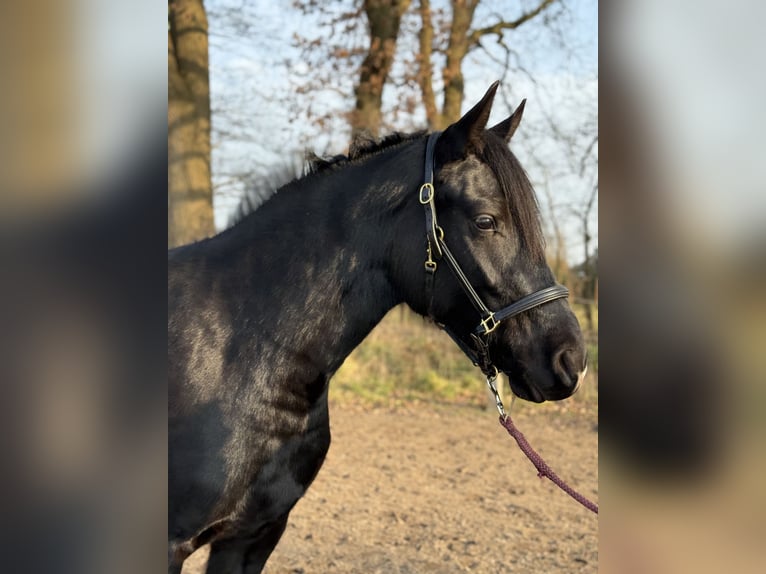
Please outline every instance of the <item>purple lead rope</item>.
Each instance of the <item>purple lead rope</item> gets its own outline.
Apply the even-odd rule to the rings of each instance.
[[[534,465],[538,471],[538,477],[546,477],[577,501],[594,513],[598,514],[598,506],[594,503],[573,489],[557,475],[531,446],[521,432],[514,424],[509,415],[499,417],[500,423],[516,441],[521,449]]]
[[[484,370],[487,375],[486,382],[494,397],[500,417],[500,423],[516,441],[522,451],[532,462],[538,470],[538,476],[542,478],[544,476],[548,478],[561,489],[594,513],[598,514],[598,506],[573,489],[560,478],[547,464],[537,452],[533,449],[519,429],[515,426],[509,414],[507,414],[497,388],[496,382],[499,371],[493,366],[494,372],[490,372],[489,365]]]

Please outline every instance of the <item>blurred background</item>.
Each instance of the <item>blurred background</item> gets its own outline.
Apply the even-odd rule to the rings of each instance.
[[[587,414],[598,398],[600,569],[606,572],[763,572],[766,504],[763,487],[766,356],[764,138],[764,4],[752,0],[601,3],[596,39],[594,2],[478,2],[468,19],[453,16],[474,2],[401,3],[382,20],[377,44],[364,2],[211,3],[175,2],[92,0],[29,0],[0,8],[0,264],[2,508],[0,555],[5,570],[15,572],[138,572],[164,568],[166,453],[164,363],[166,264],[160,246],[180,244],[223,228],[252,183],[283,163],[293,169],[307,147],[321,154],[343,153],[358,120],[375,133],[439,126],[478,98],[492,80],[503,80],[496,120],[527,96],[528,108],[513,147],[535,183],[546,224],[552,265],[565,283],[590,304],[594,341],[606,348],[595,380],[575,397]],[[334,400],[368,405],[421,399],[436,391],[449,402],[479,406],[486,402],[446,340],[397,309],[337,376]],[[436,349],[413,359],[412,389],[388,388],[402,362],[385,360],[385,353],[407,353],[417,341]],[[359,371],[378,381],[368,397],[353,385]],[[457,48],[450,61],[450,38],[474,39]],[[409,343],[384,331],[411,331]],[[553,424],[557,414],[543,404],[541,412]],[[586,330],[590,325],[584,306],[577,311]]]
[[[760,62],[765,43],[756,23],[765,15],[762,2],[647,2],[603,3],[601,12],[600,113],[602,202],[599,217],[603,243],[600,264],[602,290],[600,418],[600,492],[604,510],[600,518],[600,567],[606,572],[761,572],[766,562],[761,541],[766,533],[766,496],[759,482],[764,463],[765,302],[766,208],[762,103],[766,78]]]

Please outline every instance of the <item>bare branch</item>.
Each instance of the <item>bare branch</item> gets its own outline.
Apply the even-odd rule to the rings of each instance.
[[[537,16],[558,0],[542,0],[542,2],[535,8],[523,14],[516,19],[511,21],[507,21],[501,20],[492,25],[474,30],[470,35],[468,40],[469,46],[474,46],[479,43],[481,37],[494,34],[501,38],[503,34],[504,30],[514,29],[518,28],[524,24]]]
[[[587,146],[580,160],[580,173],[581,178],[584,174],[586,169],[586,163],[588,158],[591,154],[595,145],[598,143],[598,132],[596,132]]]

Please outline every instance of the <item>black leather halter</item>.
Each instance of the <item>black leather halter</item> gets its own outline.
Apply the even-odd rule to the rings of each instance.
[[[426,293],[428,301],[428,314],[440,328],[444,329],[475,365],[479,367],[489,377],[497,374],[497,369],[492,363],[489,353],[487,339],[489,334],[497,328],[501,321],[515,316],[533,308],[558,299],[568,297],[569,292],[567,288],[558,284],[536,291],[497,311],[493,311],[486,305],[473,287],[445,242],[444,230],[439,226],[435,207],[434,168],[434,158],[435,146],[441,132],[433,132],[429,137],[426,145],[424,182],[419,191],[419,201],[424,206],[426,225],[427,249],[427,258],[425,262],[426,280]],[[469,335],[473,343],[472,347],[447,326],[436,321],[432,314],[434,276],[438,266],[437,262],[443,259],[465,293],[481,317],[479,324]]]

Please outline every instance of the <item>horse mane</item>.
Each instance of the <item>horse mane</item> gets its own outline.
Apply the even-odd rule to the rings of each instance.
[[[295,157],[292,161],[286,160],[280,165],[261,176],[252,178],[235,210],[229,217],[227,224],[227,228],[233,227],[255,211],[281,188],[294,181],[301,179],[306,173],[306,167],[299,157]]]
[[[535,192],[526,172],[514,154],[510,151],[506,142],[502,139],[489,131],[485,131],[482,136],[483,147],[478,153],[480,159],[491,168],[507,201],[513,222],[518,234],[524,250],[535,260],[545,260],[545,239],[543,234],[540,210]]]
[[[303,180],[310,176],[334,171],[354,162],[360,161],[397,145],[417,139],[425,134],[423,130],[408,134],[396,132],[382,138],[374,138],[368,131],[364,130],[355,135],[350,145],[348,154],[340,154],[328,157],[322,157],[308,151],[301,162],[288,163],[255,180],[246,190],[241,201],[229,219],[227,228],[233,227],[252,213],[280,189]]]
[[[364,130],[355,135],[349,147],[348,155],[339,154],[328,158],[322,158],[313,154],[307,155],[308,173],[320,173],[336,169],[357,161],[364,159],[400,144],[408,142],[423,136],[427,132],[423,130],[407,134],[395,132],[382,138],[374,138],[368,131]]]

